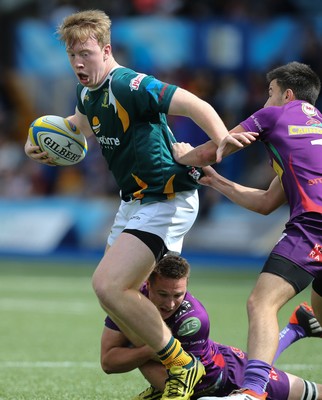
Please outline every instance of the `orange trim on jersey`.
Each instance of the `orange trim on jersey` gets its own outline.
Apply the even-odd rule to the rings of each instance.
[[[138,185],[139,186],[141,187],[141,190],[139,190],[133,193],[134,198],[138,199],[142,199],[144,196],[145,195],[140,192],[148,187],[148,184],[147,184],[138,177],[136,175],[132,174],[133,177]]]
[[[116,100],[115,98],[118,115],[122,123],[124,133],[126,132],[128,128],[130,123],[129,119],[129,115],[122,105],[119,103],[117,99]]]
[[[295,174],[292,163],[292,155],[290,155],[289,160],[289,166],[292,173],[296,182],[302,201],[303,206],[305,210],[306,211],[317,212],[322,213],[322,206],[319,205],[312,201],[307,195],[304,190],[301,186]]]
[[[216,365],[222,368],[224,367],[226,363],[225,362],[224,358],[222,354],[218,353],[219,354],[215,354],[212,358],[212,359]]]

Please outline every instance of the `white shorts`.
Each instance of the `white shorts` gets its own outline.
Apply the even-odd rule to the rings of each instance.
[[[126,202],[122,200],[106,243],[111,246],[124,229],[133,229],[151,233],[160,237],[169,251],[181,253],[184,236],[189,231],[196,219],[198,213],[199,203],[198,190],[193,190],[177,193],[175,199],[142,204],[137,200]]]

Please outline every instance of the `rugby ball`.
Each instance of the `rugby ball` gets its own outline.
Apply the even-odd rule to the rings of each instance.
[[[28,135],[33,145],[40,147],[41,151],[46,151],[49,157],[51,157],[56,165],[65,166],[73,165],[78,163],[84,159],[86,155],[88,147],[86,138],[82,132],[72,123],[68,119],[54,115],[45,115],[32,122],[29,128]]]

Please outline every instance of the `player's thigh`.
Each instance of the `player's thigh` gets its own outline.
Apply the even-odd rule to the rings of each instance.
[[[273,307],[278,310],[282,306],[288,301],[296,295],[296,292],[292,285],[283,278],[277,275],[271,274],[273,273],[262,272],[259,276],[254,288],[249,298],[249,302],[258,308],[264,309],[265,305],[271,308]]]
[[[289,300],[308,286],[312,281],[313,277],[308,272],[292,261],[284,257],[277,254],[271,253],[264,266],[249,300],[249,303],[253,303],[259,307],[266,305],[278,309]]]
[[[145,243],[135,236],[128,233],[121,233],[110,248],[106,252],[100,262],[94,274],[93,279],[94,287],[98,287],[102,290],[111,292],[120,291],[130,288],[138,289],[143,282],[152,271],[155,263],[155,258],[153,253]]]

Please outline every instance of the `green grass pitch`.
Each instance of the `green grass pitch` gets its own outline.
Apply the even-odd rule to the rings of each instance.
[[[147,387],[147,383],[137,371],[124,374],[106,375],[101,371],[99,361],[100,339],[105,315],[99,306],[91,287],[91,278],[96,262],[58,261],[54,262],[0,260],[0,374],[1,378],[0,393],[0,400],[99,400],[130,400],[138,393]],[[189,285],[190,291],[202,300],[208,310],[212,323],[211,336],[213,340],[245,349],[246,345],[247,321],[245,305],[247,297],[259,271],[236,270],[225,268],[205,268],[192,264],[192,272]],[[317,339],[306,339],[296,343],[282,355],[277,365],[291,373],[316,381],[321,378],[322,363],[320,354],[321,342]],[[286,306],[280,313],[280,324],[284,326],[295,305],[304,300],[311,301],[308,289]]]

